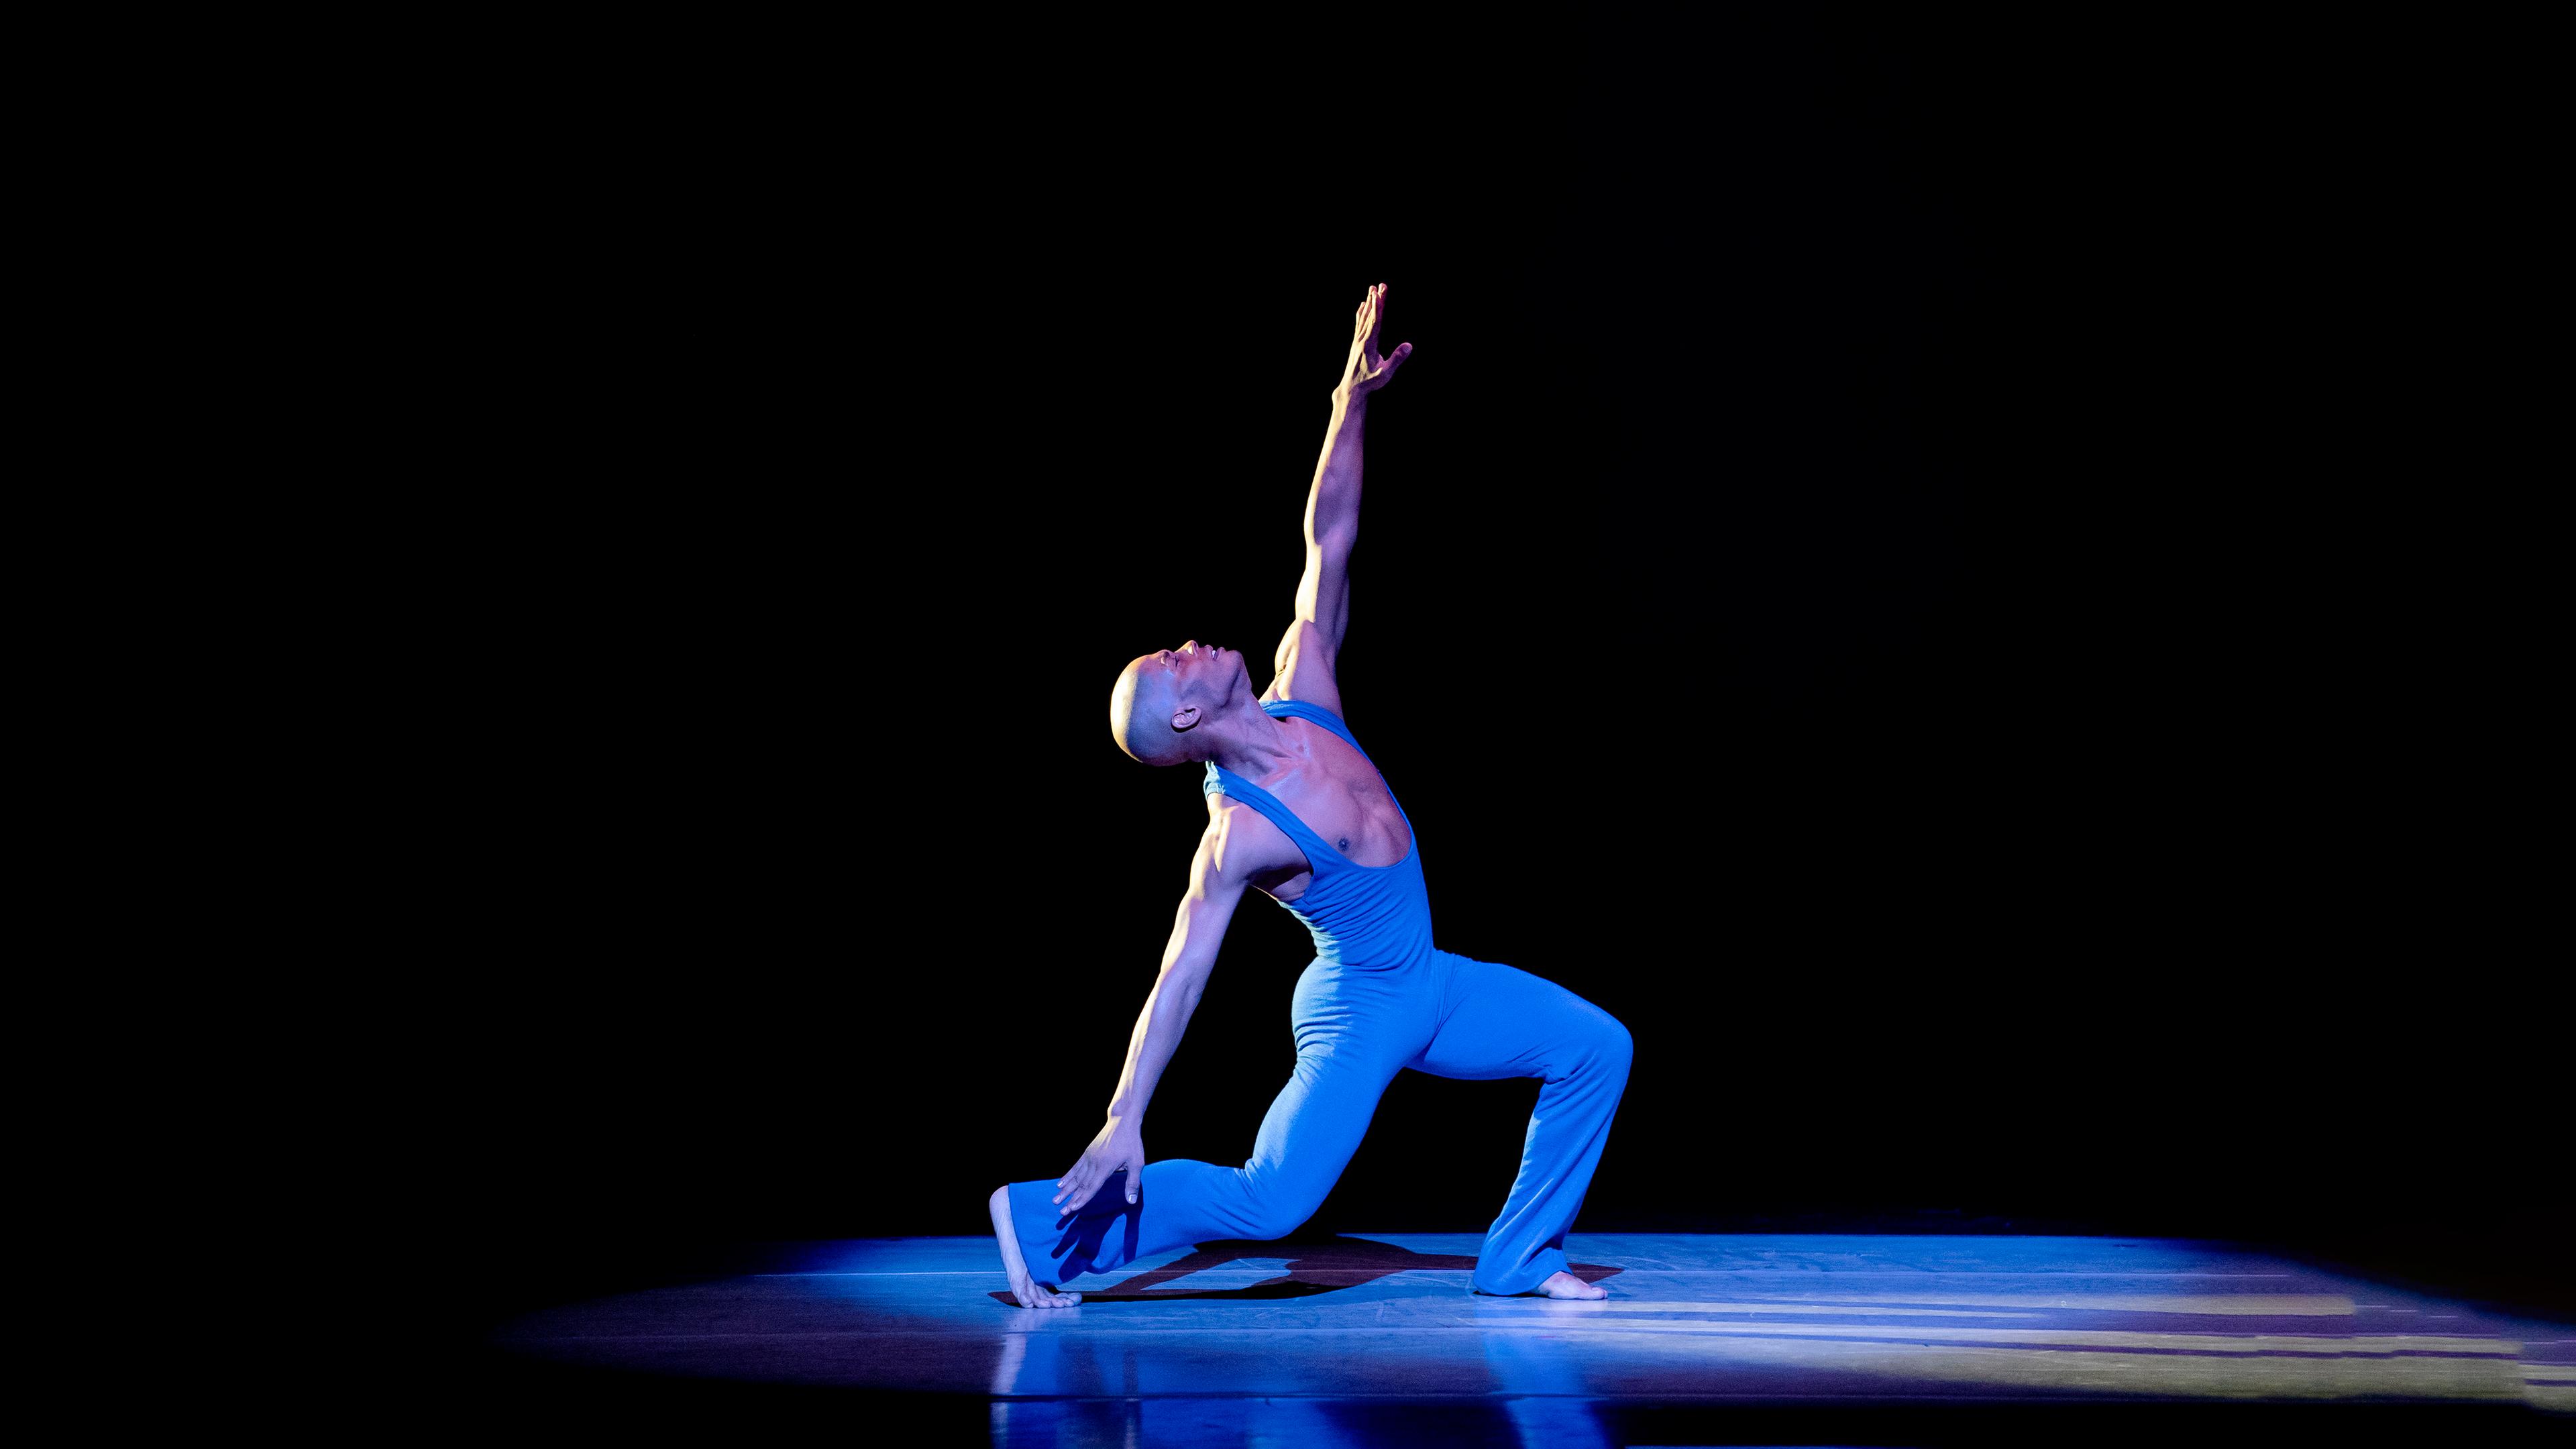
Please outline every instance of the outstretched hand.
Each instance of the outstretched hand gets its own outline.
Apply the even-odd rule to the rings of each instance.
[[[1356,314],[1354,334],[1342,381],[1335,390],[1337,399],[1362,397],[1384,386],[1411,353],[1411,343],[1399,344],[1393,352],[1382,357],[1378,350],[1378,337],[1383,318],[1387,288],[1383,283],[1370,288]]]
[[[1052,1201],[1060,1205],[1060,1213],[1069,1214],[1079,1210],[1118,1168],[1127,1168],[1125,1190],[1128,1202],[1137,1202],[1138,1186],[1145,1163],[1140,1129],[1124,1119],[1112,1118],[1105,1123],[1075,1166],[1058,1183],[1059,1190]]]

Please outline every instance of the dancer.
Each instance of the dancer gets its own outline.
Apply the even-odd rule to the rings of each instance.
[[[1404,1067],[1451,1078],[1542,1077],[1517,1179],[1480,1247],[1473,1292],[1598,1299],[1608,1294],[1567,1271],[1562,1243],[1590,1182],[1628,1075],[1632,1038],[1616,1019],[1560,986],[1508,966],[1473,960],[1434,947],[1418,840],[1408,818],[1344,721],[1334,666],[1347,624],[1349,555],[1358,529],[1363,425],[1369,400],[1411,355],[1411,343],[1378,353],[1387,288],[1380,284],[1362,302],[1305,513],[1306,561],[1293,620],[1277,649],[1274,681],[1256,698],[1241,654],[1192,641],[1131,660],[1111,693],[1111,730],[1124,752],[1150,766],[1203,762],[1209,818],[1154,986],[1132,1033],[1123,1073],[1096,1138],[1063,1178],[1010,1183],[991,1194],[989,1208],[1014,1297],[1031,1309],[1074,1306],[1082,1295],[1055,1291],[1064,1281],[1197,1241],[1281,1238],[1313,1215],[1355,1151],[1387,1084]],[[1269,894],[1306,924],[1317,947],[1291,998],[1297,1065],[1263,1120],[1251,1159],[1238,1168],[1178,1159],[1147,1163],[1141,1136],[1145,1109],[1203,991],[1232,914],[1247,887]]]

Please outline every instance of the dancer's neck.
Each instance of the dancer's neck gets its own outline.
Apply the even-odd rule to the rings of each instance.
[[[1302,755],[1288,730],[1256,703],[1249,703],[1204,722],[1199,729],[1209,732],[1207,757],[1220,767],[1242,778],[1256,780],[1276,773]]]

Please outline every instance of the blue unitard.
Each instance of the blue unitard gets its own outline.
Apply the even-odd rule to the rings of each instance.
[[[1136,1204],[1127,1203],[1123,1173],[1104,1181],[1078,1214],[1063,1215],[1054,1179],[1009,1184],[1009,1205],[1023,1256],[1034,1280],[1054,1286],[1083,1273],[1113,1270],[1148,1254],[1210,1240],[1278,1238],[1294,1230],[1317,1210],[1358,1146],[1384,1090],[1401,1068],[1462,1079],[1542,1078],[1517,1179],[1481,1246],[1472,1288],[1490,1294],[1526,1293],[1568,1265],[1561,1246],[1595,1170],[1629,1072],[1631,1035],[1615,1018],[1558,985],[1505,965],[1474,960],[1434,947],[1418,835],[1404,858],[1386,867],[1364,867],[1345,858],[1267,791],[1210,762],[1204,787],[1260,811],[1302,848],[1313,877],[1306,891],[1287,908],[1309,928],[1317,950],[1292,994],[1295,1070],[1263,1119],[1251,1159],[1238,1168],[1174,1158],[1145,1166]],[[1338,716],[1309,702],[1264,701],[1267,714],[1304,718],[1359,746]]]

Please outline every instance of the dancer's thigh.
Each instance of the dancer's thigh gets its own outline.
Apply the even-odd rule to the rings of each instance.
[[[1248,1166],[1254,1173],[1320,1177],[1329,1184],[1357,1150],[1396,1068],[1365,1060],[1301,1051],[1291,1075],[1264,1116]]]
[[[1400,973],[1346,973],[1318,962],[1301,977],[1292,1002],[1292,1021],[1298,1053],[1292,1075],[1268,1109],[1257,1137],[1252,1167],[1276,1166],[1293,1160],[1299,1169],[1338,1174],[1364,1136],[1380,1097],[1394,1076],[1427,1042],[1433,1029],[1435,1004],[1423,995],[1420,982],[1399,979]]]
[[[1453,955],[1447,1014],[1414,1068],[1443,1077],[1474,1079],[1560,1076],[1588,1053],[1612,1046],[1624,1051],[1627,1031],[1607,1012],[1559,985],[1516,968]]]

